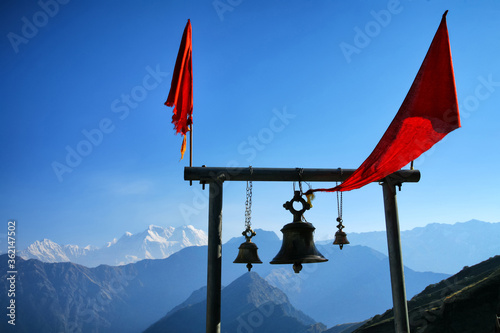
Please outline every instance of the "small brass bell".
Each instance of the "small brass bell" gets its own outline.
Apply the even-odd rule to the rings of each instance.
[[[299,191],[295,191],[293,199],[287,202],[283,205],[285,209],[289,210],[294,216],[293,222],[286,224],[281,230],[283,237],[282,247],[278,253],[270,263],[273,264],[293,264],[294,273],[299,273],[302,268],[302,263],[312,263],[329,261],[316,249],[313,238],[313,233],[315,229],[310,222],[302,222],[301,218],[304,212],[310,208],[310,204],[303,199]],[[298,211],[294,209],[293,202],[302,202],[303,208]]]
[[[340,223],[336,227],[340,229],[336,232],[335,237],[335,239],[333,243],[335,245],[339,245],[339,246],[342,251],[343,245],[351,243],[347,240],[346,233],[341,230],[345,227],[342,224],[342,220],[339,216],[336,220]]]
[[[232,263],[247,263],[246,267],[248,268],[248,271],[251,271],[252,263],[262,264],[262,262],[259,257],[257,253],[258,248],[255,243],[251,242],[251,238],[257,234],[250,228],[248,228],[242,233],[244,237],[245,235],[246,241],[240,245],[239,250],[237,257]]]

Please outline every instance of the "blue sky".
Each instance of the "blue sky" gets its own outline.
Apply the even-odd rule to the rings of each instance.
[[[499,1],[247,1],[243,0],[197,1],[5,1],[0,4],[1,40],[1,172],[0,215],[6,232],[8,218],[18,220],[18,246],[22,248],[45,237],[59,243],[100,246],[127,231],[140,232],[150,224],[179,226],[189,224],[207,230],[208,192],[183,180],[183,170],[189,161],[179,161],[180,136],[174,135],[170,109],[164,106],[180,41],[188,17],[193,28],[194,103],[194,165],[256,167],[357,168],[375,146],[399,108],[421,64],[444,11],[449,9],[448,24],[462,125],[414,163],[423,175],[420,183],[404,185],[398,196],[402,231],[434,222],[447,223],[476,219],[492,222],[500,221],[499,126],[500,84],[500,5]],[[347,233],[385,229],[381,187],[375,183],[344,194],[343,218]],[[281,205],[293,196],[292,183],[254,183],[252,226],[278,232],[292,217]],[[245,183],[225,183],[223,235],[225,240],[238,235],[244,228]],[[319,194],[306,218],[315,225],[317,240],[334,236],[337,210],[335,194]],[[347,44],[357,52],[345,52]],[[313,187],[333,185],[314,183]]]

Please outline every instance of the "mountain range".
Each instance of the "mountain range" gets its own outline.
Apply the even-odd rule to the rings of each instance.
[[[149,259],[114,267],[103,265],[91,268],[70,262],[54,263],[45,263],[38,260],[25,260],[18,258],[17,266],[16,299],[19,318],[30,318],[30,321],[19,321],[18,332],[46,332],[63,331],[86,332],[141,332],[162,318],[187,307],[185,301],[192,305],[203,302],[205,295],[202,289],[206,283],[207,246],[188,246],[163,259]],[[268,264],[280,249],[281,241],[274,232],[257,230],[257,236],[252,239],[259,247],[259,255],[264,264],[255,264],[253,270],[269,284],[284,293],[294,310],[304,313],[315,322],[320,322],[329,327],[350,322],[361,322],[392,307],[388,258],[382,253],[366,246],[354,245],[357,241],[355,235],[348,234],[351,243],[342,250],[331,244],[317,244],[318,248],[330,261],[317,264],[306,264],[300,274],[294,274],[291,265],[272,265]],[[126,234],[120,239],[109,243],[106,248],[122,244],[123,251],[116,251],[121,258],[157,253],[142,246],[158,240],[161,233],[158,227],[150,226],[145,232],[135,235]],[[223,260],[222,283],[229,286],[247,271],[245,265],[232,263],[244,238],[237,236],[223,245]],[[417,272],[405,266],[405,274],[408,297],[412,297],[428,286],[439,282],[450,275],[427,272]],[[444,231],[462,237],[467,230],[480,228],[483,222],[471,221],[454,227],[464,228],[460,232],[447,229],[448,225],[431,225],[433,237],[446,239],[447,235]],[[447,258],[446,249],[441,249],[425,259],[439,262]],[[6,280],[7,256],[0,257],[0,279]],[[0,306],[7,306],[7,289],[0,291]],[[69,247],[63,253],[68,259],[78,251]],[[492,244],[489,239],[496,235],[482,234],[480,239],[486,239],[485,244]],[[333,332],[341,332],[351,325],[332,327]],[[47,258],[56,257],[57,251],[46,251]],[[467,251],[470,242],[456,242],[462,246]],[[125,241],[138,240],[127,247]],[[429,232],[422,232],[418,237],[428,236]],[[99,253],[90,247],[86,250],[92,253]],[[0,331],[4,328],[5,322],[0,322]],[[408,239],[416,244],[421,241]],[[443,241],[444,246],[450,242]]]
[[[480,262],[500,252],[500,243],[497,239],[496,235],[500,234],[500,223],[491,223],[474,220],[466,222],[460,222],[453,224],[441,224],[435,223],[401,232],[401,240],[403,251],[403,258],[405,265],[416,271],[429,271],[450,274],[454,274],[466,266]],[[119,239],[115,239],[100,248],[93,246],[79,247],[75,245],[61,245],[46,239],[35,242],[18,254],[25,259],[38,259],[45,262],[72,262],[84,265],[88,267],[95,267],[101,264],[120,265],[135,262],[144,259],[162,259],[185,247],[196,245],[207,245],[207,236],[204,231],[188,226],[178,228],[168,227],[162,227],[151,225],[145,231],[135,234],[127,232]],[[387,255],[386,231],[376,232],[348,233],[348,238],[351,244],[367,246]],[[260,234],[256,240],[263,244],[267,244],[268,239],[263,239]],[[330,245],[334,240],[317,242],[318,245]],[[270,233],[272,241],[276,240],[275,233]],[[0,248],[0,254],[5,253],[5,249]]]
[[[460,222],[453,224],[446,224],[432,223],[425,226],[401,232],[401,238],[403,261],[405,265],[417,271],[429,271],[450,274],[455,274],[465,266],[473,265],[500,253],[500,243],[497,238],[500,233],[500,223],[491,223],[475,220],[471,220],[467,222]],[[387,255],[387,238],[385,230],[376,232],[346,233],[351,245],[365,245]],[[331,243],[333,240],[319,243]]]
[[[76,332],[140,332],[162,317],[170,310],[187,298],[193,290],[200,288],[206,284],[206,246],[195,246],[185,248],[164,259],[150,260],[146,259],[132,264],[117,266],[102,265],[92,268],[68,262],[60,263],[45,263],[35,259],[24,260],[18,256],[16,262],[17,271],[15,296],[17,321],[15,332]],[[0,286],[0,306],[5,309],[8,305],[8,284],[3,282]],[[7,277],[7,254],[0,255],[0,278],[5,282]],[[0,332],[9,332],[9,326],[3,319],[0,323]]]
[[[83,265],[89,267],[95,267],[102,264],[113,265],[122,265],[139,261],[145,259],[162,259],[167,257],[183,248],[191,246],[199,246],[207,244],[207,236],[204,231],[197,229],[190,225],[177,228],[171,227],[163,227],[151,225],[146,230],[140,233],[134,234],[127,232],[120,238],[107,243],[106,246],[99,248],[91,246],[79,247],[76,245],[60,245],[47,239],[35,242],[26,249],[19,252],[19,256],[25,259],[37,259],[44,262],[71,262]]]
[[[269,232],[257,229],[257,235],[251,240],[257,243],[259,256],[264,264],[255,264],[252,270],[256,272],[272,285],[282,290],[289,298],[292,305],[310,316],[315,320],[329,326],[349,322],[358,322],[370,317],[373,313],[377,313],[391,306],[392,302],[388,256],[365,246],[344,246],[343,250],[331,244],[325,245],[317,245],[318,250],[330,261],[324,263],[304,264],[303,269],[298,275],[294,273],[291,265],[272,265],[268,264],[278,252],[282,243],[274,232]],[[227,285],[246,269],[244,264],[232,264],[238,253],[238,247],[244,240],[243,236],[231,240],[223,245],[223,271],[222,278],[223,284]],[[408,298],[419,292],[429,284],[439,281],[450,276],[446,274],[427,272],[417,272],[405,266],[405,275]]]
[[[92,268],[68,262],[60,263],[45,263],[35,259],[27,260],[17,259],[16,299],[18,317],[30,320],[20,320],[16,326],[18,332],[52,332],[57,331],[72,332],[139,332],[146,329],[188,298],[192,292],[206,285],[206,270],[207,246],[190,246],[181,250],[164,259],[147,259],[134,263],[115,267],[104,265]],[[304,265],[302,272],[296,276],[290,266],[272,265],[267,264],[281,247],[281,242],[274,233],[257,230],[260,249],[259,255],[265,264],[255,266],[253,270],[275,288],[282,289],[295,309],[304,313],[315,321],[329,326],[349,321],[361,321],[391,306],[390,281],[387,259],[383,254],[363,246],[346,247],[341,251],[336,247],[318,247],[331,260],[325,263]],[[237,253],[239,243],[244,241],[241,236],[223,245],[223,284],[228,286],[247,271],[245,265],[232,263]],[[406,267],[408,295],[412,295],[422,290],[430,283],[435,283],[448,276],[443,274],[414,272]],[[7,280],[7,256],[3,254],[0,258],[0,279]],[[8,307],[7,286],[6,282],[0,292],[0,306]],[[6,321],[0,321],[0,330],[5,329]]]
[[[496,256],[471,267],[467,267],[458,273],[435,284],[431,284],[408,302],[411,332],[420,333],[475,332],[500,332],[500,261],[500,256]],[[280,332],[367,333],[394,333],[393,311],[389,310],[382,314],[358,323],[342,324],[328,329],[321,323],[316,323],[310,318],[294,308],[281,290],[272,287],[256,273],[246,273],[222,290],[222,305],[221,332],[254,332],[271,333]],[[206,287],[196,291],[185,301],[148,329],[143,333],[170,332],[202,332],[204,328],[204,321],[206,305]]]

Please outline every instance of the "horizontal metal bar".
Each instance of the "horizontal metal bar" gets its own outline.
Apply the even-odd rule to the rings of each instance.
[[[341,182],[348,178],[356,169],[343,169],[339,168],[333,169],[301,168],[251,168],[247,167],[243,168],[239,167],[235,168],[221,167],[185,167],[184,172],[184,179],[194,181],[198,180],[204,182],[209,183],[215,180],[220,181],[306,181],[310,182],[314,181],[323,182]],[[420,170],[400,170],[388,176],[393,183],[414,182],[420,181]]]

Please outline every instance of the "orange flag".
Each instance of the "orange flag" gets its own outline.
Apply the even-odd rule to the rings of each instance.
[[[370,155],[354,173],[340,185],[329,189],[318,189],[310,190],[307,194],[317,191],[333,192],[338,191],[347,191],[359,188],[371,182],[380,180],[403,167],[415,159],[452,131],[460,127],[460,122],[448,32],[446,22],[447,10],[443,15],[441,22],[428,51],[412,85],[397,114],[379,142]]]
[[[167,100],[164,104],[169,107],[174,106],[172,120],[176,133],[181,133],[183,136],[183,142],[181,148],[181,158],[182,160],[186,149],[186,133],[191,130],[193,106],[193,88],[192,65],[192,32],[189,18],[184,30],[172,78],[171,86]]]

